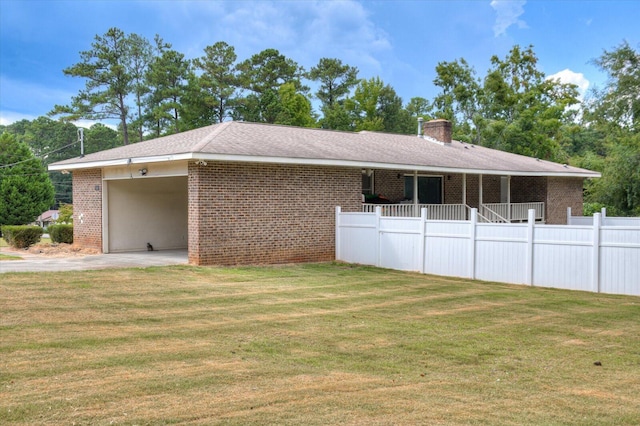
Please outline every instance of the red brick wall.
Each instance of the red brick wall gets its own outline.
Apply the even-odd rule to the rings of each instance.
[[[547,197],[547,177],[542,177],[515,176],[511,178],[511,203],[545,202]]]
[[[385,197],[393,202],[400,202],[405,198],[404,189],[404,176],[407,171],[393,170],[374,170],[374,193]]]
[[[74,221],[74,244],[96,249],[102,252],[102,174],[101,169],[73,170],[73,199]]]
[[[582,215],[583,209],[583,178],[547,177],[546,222],[547,224],[566,224],[567,207],[572,207],[572,215],[577,216]]]
[[[281,263],[334,260],[335,256],[335,206],[340,205],[344,211],[360,211],[361,197],[361,169],[353,169],[286,165],[270,165],[212,162],[205,167],[189,163],[189,263],[199,265],[225,265]]]

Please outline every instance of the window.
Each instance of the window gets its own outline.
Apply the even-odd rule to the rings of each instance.
[[[418,176],[418,204],[442,204],[442,176]],[[414,176],[410,175],[405,175],[405,198],[413,200],[413,190]]]

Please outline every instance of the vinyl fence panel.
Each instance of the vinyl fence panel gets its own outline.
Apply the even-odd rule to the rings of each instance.
[[[423,271],[429,274],[464,277],[464,278],[473,278],[472,263],[472,234],[473,228],[471,222],[467,221],[427,221],[425,224],[425,240],[424,267]]]
[[[600,235],[600,291],[613,294],[640,295],[640,227],[602,227]]]
[[[470,221],[427,220],[427,210],[422,210],[420,218],[383,217],[379,208],[373,213],[342,213],[336,208],[336,259],[344,261],[439,275],[463,277],[491,281],[566,289],[640,296],[640,226],[601,226],[602,220],[600,212],[593,216],[591,225],[565,226],[535,224],[535,211],[530,209],[528,224],[490,224],[477,222],[477,211],[473,209]]]
[[[547,226],[535,227],[534,238],[533,282],[538,286],[587,291],[597,291],[597,287],[594,288],[593,281],[592,255],[594,250],[593,243],[593,231],[591,227],[564,226]]]

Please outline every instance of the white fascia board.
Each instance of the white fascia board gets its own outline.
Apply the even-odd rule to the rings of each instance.
[[[113,160],[100,160],[96,161],[61,164],[53,164],[48,166],[48,170],[53,171],[71,170],[97,168],[116,166],[120,166],[132,164],[142,164],[158,162],[167,162],[181,160],[187,160],[193,158],[193,153],[188,153],[186,154],[139,157],[126,158]]]
[[[534,176],[571,177],[594,178],[601,177],[600,173],[551,172],[535,171],[488,170],[480,169],[464,169],[447,167],[375,162],[366,162],[354,160],[319,159],[307,158],[256,156],[229,154],[185,153],[172,155],[136,157],[114,160],[108,160],[89,162],[72,163],[61,165],[49,165],[49,171],[56,171],[106,167],[157,162],[164,162],[184,160],[198,160],[228,162],[262,163],[279,164],[328,166],[362,168],[400,170],[438,173],[498,175],[503,176]]]

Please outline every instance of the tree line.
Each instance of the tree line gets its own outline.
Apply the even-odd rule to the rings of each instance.
[[[405,103],[391,86],[378,77],[362,78],[357,68],[343,63],[339,58],[321,58],[316,65],[307,70],[275,49],[266,49],[243,60],[238,59],[234,47],[220,41],[204,48],[201,56],[190,60],[157,35],[152,42],[141,36],[112,28],[103,35],[96,36],[89,50],[80,53],[80,61],[63,70],[66,75],[84,79],[84,88],[65,105],[55,105],[48,116],[31,121],[23,120],[0,129],[12,134],[45,164],[78,155],[77,129],[71,122],[79,119],[96,120],[116,119],[119,124],[117,131],[98,123],[85,132],[85,152],[89,153],[230,120],[237,120],[349,131],[367,130],[415,135],[418,118],[445,118],[453,122],[453,139],[547,160],[570,164],[602,172],[603,178],[586,182],[587,212],[605,205],[611,214],[640,214],[640,53],[625,41],[592,61],[609,76],[605,86],[591,90],[586,99],[580,101],[577,86],[550,79],[540,70],[533,46],[515,46],[503,57],[493,56],[488,70],[482,76],[462,58],[437,64],[434,83],[439,93],[431,100],[415,96]],[[55,189],[56,203],[71,202],[71,181],[68,175],[50,173]],[[312,100],[317,100],[318,112],[313,107]],[[311,94],[310,83],[317,88]]]

